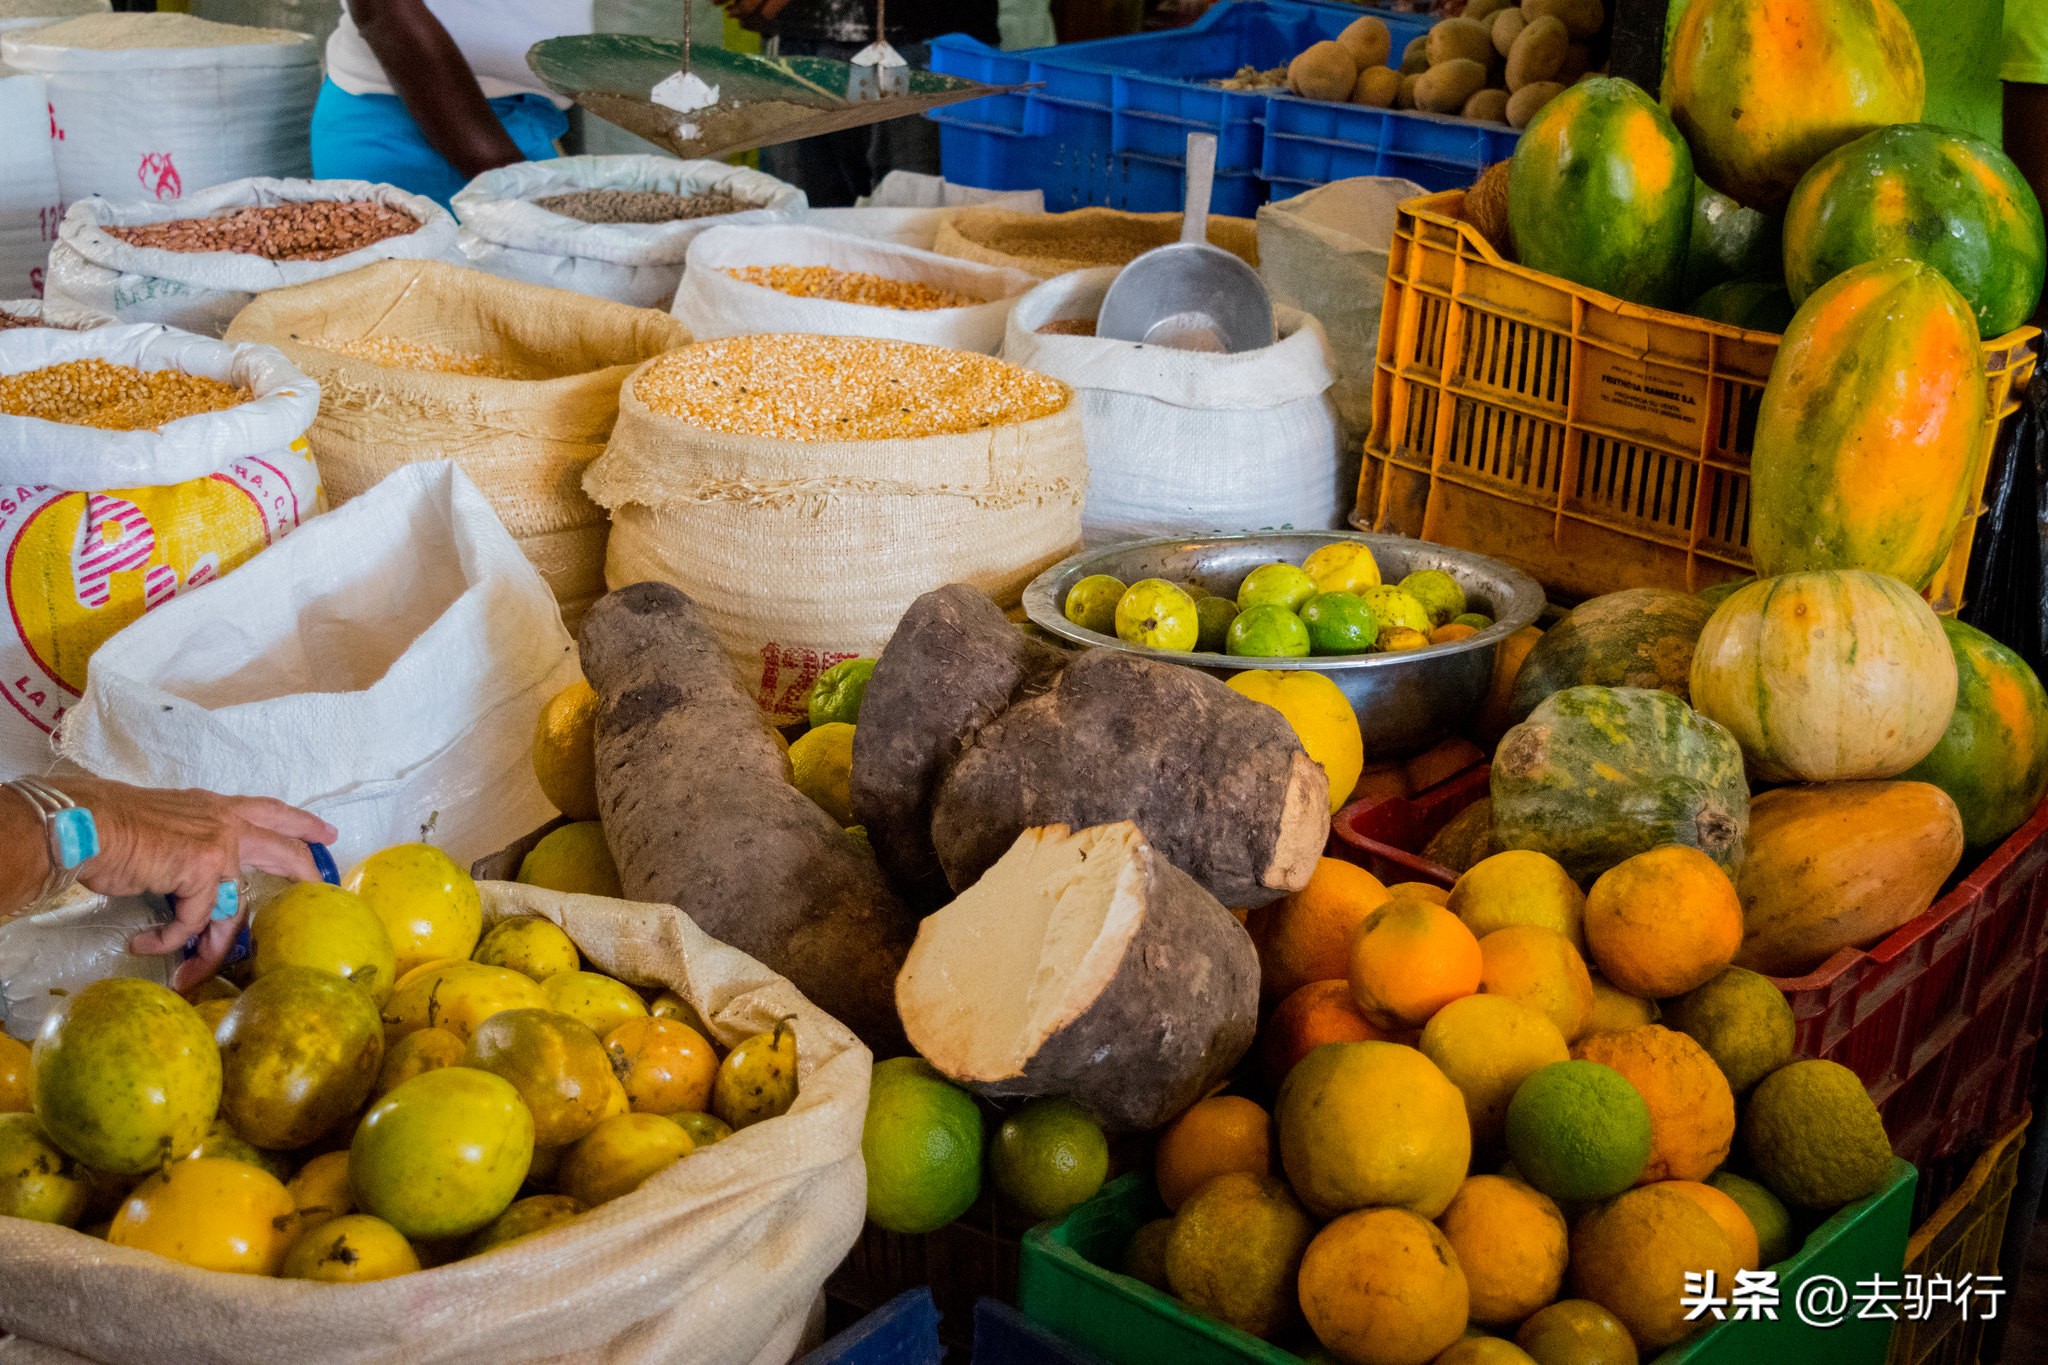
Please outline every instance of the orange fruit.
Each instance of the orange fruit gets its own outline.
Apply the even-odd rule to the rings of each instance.
[[[1581,1040],[1573,1049],[1573,1057],[1604,1064],[1624,1076],[1642,1096],[1651,1118],[1651,1153],[1636,1184],[1671,1181],[1704,1181],[1726,1159],[1736,1128],[1734,1097],[1726,1077],[1708,1053],[1690,1037],[1658,1025],[1647,1025],[1622,1032],[1594,1035]]]
[[[1432,630],[1429,637],[1432,644],[1446,644],[1467,638],[1477,633],[1476,629],[1472,626],[1453,623],[1447,623]]]
[[[1321,857],[1307,886],[1281,901],[1260,917],[1258,939],[1264,992],[1272,999],[1281,999],[1310,983],[1344,976],[1348,969],[1351,934],[1360,922],[1389,898],[1387,888],[1363,868],[1337,858]]]
[[[1675,1180],[1662,1183],[1661,1187],[1671,1189],[1692,1199],[1709,1213],[1727,1236],[1736,1253],[1738,1269],[1752,1270],[1760,1266],[1759,1239],[1754,1225],[1740,1204],[1723,1191],[1708,1184],[1690,1181]]]
[[[1694,848],[1667,844],[1631,857],[1601,875],[1588,894],[1583,922],[1588,948],[1604,977],[1628,993],[1645,998],[1668,998],[1696,989],[1728,966],[1741,946],[1744,933],[1743,908],[1732,881],[1710,857]]]
[[[1401,882],[1388,887],[1389,898],[1396,897],[1420,900],[1434,905],[1449,906],[1449,892],[1445,889],[1428,882]]]
[[[1515,925],[1494,931],[1478,941],[1483,962],[1480,991],[1514,999],[1548,1016],[1568,1043],[1583,1035],[1593,1010],[1594,995],[1591,977],[1581,956],[1562,933],[1533,925]]]
[[[231,1273],[275,1275],[288,1248],[295,1206],[285,1187],[270,1174],[244,1162],[218,1158],[198,1158],[172,1162],[132,1191],[113,1219],[107,1238],[114,1245],[138,1248],[200,1268]]]
[[[719,1061],[712,1045],[695,1029],[677,1020],[649,1017],[629,1019],[606,1035],[603,1043],[633,1111],[665,1115],[708,1108]]]
[[[1169,1210],[1178,1211],[1184,1202],[1212,1178],[1235,1171],[1262,1177],[1271,1174],[1271,1119],[1267,1112],[1253,1101],[1238,1096],[1216,1096],[1198,1102],[1179,1117],[1160,1136],[1155,1151],[1155,1176],[1161,1198]]]
[[[1294,1066],[1316,1048],[1332,1042],[1397,1041],[1397,1037],[1368,1020],[1353,1000],[1349,980],[1341,978],[1307,984],[1286,997],[1268,1020],[1261,1040],[1262,1062],[1267,1081],[1276,1088]]]
[[[1385,1029],[1418,1028],[1445,1004],[1479,990],[1482,966],[1480,945],[1465,925],[1445,908],[1414,900],[1391,900],[1361,922],[1352,940],[1349,978],[1355,1002],[1370,1021]]]

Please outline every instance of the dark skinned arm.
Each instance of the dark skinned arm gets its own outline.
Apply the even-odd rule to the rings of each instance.
[[[347,0],[349,11],[364,40],[388,76],[393,87],[431,145],[462,174],[470,177],[526,158],[495,116],[462,52],[422,0]]]
[[[745,27],[757,32],[766,32],[773,27],[775,21],[793,0],[718,0],[719,4]]]
[[[2048,205],[2048,85],[2007,82],[2004,87],[2004,130],[2005,150],[2044,205]]]

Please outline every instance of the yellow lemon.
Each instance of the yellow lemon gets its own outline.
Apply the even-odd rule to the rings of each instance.
[[[624,895],[619,875],[600,822],[587,821],[568,824],[548,833],[523,859],[516,878],[520,882],[563,893],[601,896],[616,899]]]
[[[287,1278],[342,1284],[365,1283],[415,1272],[421,1268],[417,1254],[402,1234],[384,1220],[367,1215],[351,1214],[334,1219],[301,1234],[286,1253],[280,1273]]]
[[[1329,780],[1330,805],[1333,813],[1347,803],[1364,767],[1362,736],[1356,713],[1340,689],[1325,675],[1308,671],[1288,672],[1261,669],[1239,672],[1227,684],[1242,695],[1277,709],[1288,721],[1307,754],[1324,768]]]
[[[345,888],[359,895],[384,923],[395,954],[400,975],[430,959],[448,957],[469,958],[482,934],[481,900],[472,876],[444,852],[422,842],[388,848],[370,856],[349,875]]]
[[[840,721],[812,728],[790,746],[790,758],[794,773],[794,785],[829,814],[843,827],[855,823],[850,792],[850,782],[855,726]]]
[[[1314,582],[1318,592],[1337,591],[1362,594],[1365,589],[1382,585],[1381,573],[1368,546],[1359,541],[1341,540],[1322,546],[1307,557],[1301,567]]]
[[[526,916],[501,921],[485,934],[474,955],[476,962],[508,968],[539,982],[559,973],[580,969],[581,959],[576,946],[566,933],[550,921],[536,917]]]
[[[647,1005],[631,988],[616,980],[594,972],[578,971],[556,974],[540,986],[548,1008],[570,1016],[582,1022],[601,1039],[629,1020],[647,1016]]]
[[[555,807],[572,820],[594,820],[599,818],[595,776],[594,731],[600,700],[587,682],[580,680],[553,697],[541,711],[533,745],[533,767],[542,792]]]

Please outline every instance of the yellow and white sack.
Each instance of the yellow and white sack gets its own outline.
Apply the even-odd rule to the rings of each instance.
[[[695,1008],[725,1048],[794,1015],[800,1091],[792,1110],[674,1163],[631,1193],[557,1228],[467,1260],[388,1280],[348,1287],[202,1271],[53,1225],[0,1219],[0,1330],[18,1334],[0,1356],[45,1365],[79,1365],[80,1358],[143,1365],[271,1365],[282,1360],[344,1365],[548,1361],[782,1365],[794,1355],[821,1285],[858,1238],[865,1215],[865,1174],[860,1149],[872,1056],[849,1031],[752,958],[707,936],[679,909],[480,882],[486,922],[535,914],[560,924],[595,967],[637,986],[670,988]]]
[[[115,431],[0,415],[0,604],[0,693],[0,777],[51,769],[50,735],[86,687],[88,660],[118,631],[180,595],[229,574],[320,509],[320,482],[306,436],[319,405],[320,387],[272,348],[225,344],[151,324],[73,332],[36,328],[0,332],[0,374],[13,374],[91,357],[147,371],[172,368],[249,388],[254,400],[229,409],[175,420],[157,430]]]

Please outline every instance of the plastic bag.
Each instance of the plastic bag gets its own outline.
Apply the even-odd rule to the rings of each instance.
[[[667,308],[673,299],[690,243],[709,228],[783,222],[807,208],[802,190],[755,170],[714,161],[682,161],[660,156],[584,156],[515,164],[480,175],[452,198],[452,206],[461,224],[460,249],[470,264],[493,274],[597,296],[640,307]],[[598,189],[665,192],[684,196],[720,190],[759,207],[726,215],[659,223],[585,223],[540,207],[534,200],[559,194]]]
[[[155,613],[115,638],[96,659],[85,695],[65,719],[60,740],[65,756],[96,775],[142,785],[272,796],[316,812],[340,829],[334,857],[345,866],[389,845],[426,838],[465,864],[540,825],[555,814],[533,775],[530,751],[535,722],[546,701],[580,677],[572,644],[546,586],[474,486],[451,463],[409,465],[281,545],[253,571]]]

